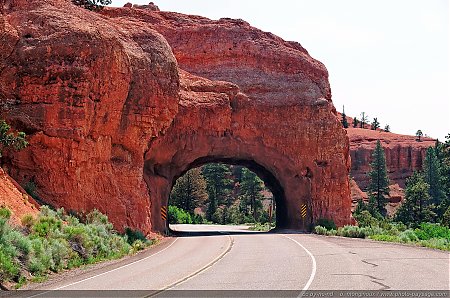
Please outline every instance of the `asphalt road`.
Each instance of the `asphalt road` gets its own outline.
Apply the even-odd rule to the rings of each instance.
[[[37,287],[37,289],[80,290],[148,290],[158,294],[162,290],[344,290],[449,290],[449,253],[430,249],[365,240],[290,233],[254,233],[246,231],[245,227],[176,225],[173,229],[191,232],[168,240],[162,244],[131,259],[55,281],[51,280]],[[220,232],[211,234],[212,229]]]

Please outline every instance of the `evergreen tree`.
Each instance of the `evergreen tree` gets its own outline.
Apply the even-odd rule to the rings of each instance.
[[[230,194],[234,184],[232,179],[230,179],[231,175],[230,167],[224,164],[216,163],[211,163],[202,167],[202,173],[207,183],[207,190],[209,199],[209,203],[206,216],[208,220],[211,220],[212,216],[216,213],[217,207],[221,205],[225,205],[229,206],[231,202]]]
[[[449,206],[444,213],[441,222],[442,225],[447,227],[450,228],[450,206]]]
[[[423,137],[423,132],[420,130],[419,129],[416,133],[416,136],[419,138],[416,140],[420,142],[421,140],[422,135]]]
[[[366,124],[368,120],[368,116],[364,113],[366,112],[362,112],[361,115],[360,129],[361,128],[363,128],[364,129]]]
[[[380,123],[378,122],[377,118],[374,118],[372,122],[371,127],[372,130],[376,130],[380,127]]]
[[[208,195],[206,189],[206,182],[201,172],[200,168],[194,168],[187,172],[177,180],[172,190],[171,195],[171,205],[174,205],[192,214],[194,213],[194,209],[200,206],[203,206],[207,199],[208,199]]]
[[[386,211],[385,207],[387,200],[385,196],[389,194],[389,180],[386,167],[385,154],[383,149],[379,140],[378,139],[375,149],[372,154],[371,170],[368,174],[370,178],[370,183],[368,188],[369,200],[369,206],[371,197],[376,203],[376,209],[382,216],[386,216]]]
[[[396,220],[400,221],[408,225],[417,226],[422,222],[431,221],[435,216],[433,211],[434,205],[430,204],[429,187],[424,178],[420,173],[414,172],[412,176],[407,181],[405,193],[405,200],[398,210],[396,216]]]
[[[390,126],[388,125],[386,125],[384,129],[385,132],[390,132]]]
[[[26,135],[24,132],[20,132],[16,133],[10,132],[11,128],[4,120],[0,119],[0,158],[2,157],[2,153],[4,149],[8,148],[12,148],[16,150],[20,150],[24,148],[29,144],[26,140]]]
[[[384,204],[381,210],[380,208],[377,199],[377,197],[372,194],[369,194],[369,200],[367,204],[367,210],[373,217],[377,218],[381,218],[386,215],[385,214],[386,211],[384,206],[386,205]]]
[[[263,206],[261,201],[263,197],[262,196],[261,192],[264,188],[263,187],[263,182],[256,174],[245,168],[242,171],[242,181],[240,186],[241,194],[240,198],[241,200],[241,207],[245,208],[247,214],[252,216],[255,222],[258,220],[259,216],[258,216],[261,211]]]
[[[344,128],[348,128],[348,124],[347,117],[345,113],[345,108],[343,105],[342,121],[341,121]]]
[[[426,154],[423,166],[425,182],[429,185],[429,193],[431,200],[436,206],[440,205],[445,198],[445,193],[443,188],[443,180],[441,176],[440,167],[438,159],[436,155],[436,149],[432,147],[429,147],[426,152]]]
[[[361,199],[359,199],[357,205],[355,209],[354,214],[357,215],[361,214],[362,211],[368,210],[368,207],[366,203]]]
[[[358,124],[358,119],[355,117],[354,116],[353,123],[353,128],[357,128]]]

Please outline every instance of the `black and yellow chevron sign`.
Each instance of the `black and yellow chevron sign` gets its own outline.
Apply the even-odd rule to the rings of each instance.
[[[300,209],[301,217],[304,218],[306,217],[307,213],[307,209],[306,204],[302,204]]]
[[[168,207],[164,206],[162,207],[161,208],[161,216],[162,220],[165,220],[163,221],[167,220],[167,208]]]

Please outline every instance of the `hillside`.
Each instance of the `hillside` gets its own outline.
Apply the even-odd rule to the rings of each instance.
[[[5,207],[11,210],[12,214],[11,219],[14,224],[19,224],[22,217],[26,214],[36,215],[38,212],[38,204],[28,195],[25,192],[16,182],[5,173],[0,166],[0,207]]]

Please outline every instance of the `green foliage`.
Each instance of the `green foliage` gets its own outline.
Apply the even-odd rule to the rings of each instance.
[[[420,173],[416,172],[407,180],[405,194],[405,200],[396,213],[396,220],[400,221],[407,225],[416,226],[422,222],[427,221],[432,221],[436,214],[433,212],[434,206],[430,204],[429,185],[424,181],[424,177]]]
[[[448,207],[443,216],[442,221],[442,225],[450,228],[450,207]]]
[[[450,241],[450,230],[449,228],[444,226],[440,226],[439,224],[426,223],[421,223],[419,228],[415,229],[415,233],[420,240],[429,240],[433,238],[439,238],[446,239]]]
[[[317,220],[315,224],[318,226],[320,226],[324,227],[328,230],[334,230],[336,229],[336,225],[332,219],[321,218]]]
[[[401,242],[417,242],[419,239],[415,232],[413,230],[409,229],[400,233],[398,237]]]
[[[170,199],[172,204],[192,214],[194,213],[194,209],[204,204],[208,198],[208,193],[206,189],[207,185],[200,168],[195,168],[188,171],[182,176],[178,178],[171,192]]]
[[[384,131],[386,132],[390,132],[390,126],[389,125],[385,125]]]
[[[125,233],[128,244],[133,245],[137,241],[139,241],[145,244],[149,242],[149,241],[142,232],[138,230],[134,230],[128,227],[125,228]]]
[[[372,154],[371,170],[368,174],[370,179],[370,183],[368,188],[369,198],[369,210],[371,210],[373,215],[377,212],[384,216],[386,215],[386,207],[387,201],[386,196],[389,195],[389,180],[386,167],[385,154],[383,149],[379,140],[378,139],[375,149]]]
[[[192,224],[192,219],[190,214],[182,209],[179,208],[175,206],[169,206],[168,209],[168,218],[170,223],[177,224]]]
[[[224,164],[216,163],[211,163],[202,167],[202,173],[207,183],[207,190],[209,201],[208,207],[206,215],[207,219],[211,220],[218,206],[223,205],[230,206],[232,202],[230,194],[232,189],[234,185],[233,180],[230,179],[231,174],[230,167]]]
[[[30,230],[33,225],[35,224],[35,220],[33,216],[31,214],[27,214],[22,217],[21,222],[24,227]]]
[[[442,188],[444,180],[441,175],[441,171],[439,161],[437,157],[435,148],[429,147],[426,152],[426,155],[423,166],[423,170],[424,170],[423,174],[425,182],[429,185],[429,194],[431,199],[431,203],[435,204],[435,206],[440,205],[446,196],[443,188]]]
[[[316,234],[322,235],[326,235],[328,230],[326,230],[328,229],[324,227],[319,225],[316,225],[314,229]]]
[[[258,222],[262,214],[262,196],[261,192],[263,189],[263,182],[255,173],[251,171],[246,168],[242,168],[242,178],[240,186],[241,193],[240,197],[241,205],[240,203],[241,208],[244,212],[244,215],[252,216],[254,222]]]
[[[261,224],[263,223],[256,223],[249,227],[249,230],[256,231],[266,232],[269,231],[275,227],[275,224],[271,224],[267,222],[268,223]]]
[[[344,128],[348,128],[349,124],[348,126],[347,115],[346,117],[344,106],[343,108],[342,118],[341,122]]]
[[[2,153],[4,149],[10,148],[16,150],[20,150],[24,148],[29,144],[26,140],[26,135],[24,132],[20,132],[16,133],[10,132],[11,128],[3,119],[0,119],[0,158],[2,157]]]
[[[374,118],[371,124],[371,130],[378,130],[376,129],[380,128],[380,124],[377,118]]]
[[[366,123],[367,125],[368,117],[365,112],[362,112],[361,115],[360,128],[363,128],[364,130]]]
[[[421,140],[422,135],[423,137],[423,132],[420,130],[419,130],[416,132],[417,140],[418,141],[420,142]]]
[[[371,235],[367,238],[379,241],[394,242],[399,242],[399,240],[398,236],[389,235],[383,234],[378,234],[374,235]]]
[[[357,128],[359,123],[357,118],[355,117],[354,116],[353,123],[353,128]]]
[[[30,250],[30,245],[28,240],[19,232],[13,229],[8,223],[9,216],[6,208],[2,208],[3,214],[7,216],[0,216],[0,281],[18,281],[20,277],[21,260],[27,261],[27,255]]]
[[[118,258],[131,252],[142,249],[150,243],[142,234],[135,231],[129,232],[131,236],[123,237],[117,234],[114,230],[106,215],[94,210],[86,214],[84,224],[73,216],[65,214],[64,209],[53,210],[43,205],[36,220],[30,215],[24,217],[22,221],[28,228],[29,235],[25,235],[9,225],[6,217],[0,217],[0,281],[16,281],[19,286],[25,282],[26,277],[21,275],[24,270],[32,274],[32,279],[42,279],[50,272],[56,272],[66,268],[71,268],[107,259]],[[127,243],[128,238],[134,237],[133,246]]]
[[[366,209],[354,217],[358,220],[359,226],[347,226],[341,227],[336,230],[328,230],[322,226],[315,226],[315,233],[323,235],[333,235],[356,238],[369,238],[374,240],[383,241],[405,243],[433,248],[445,250],[450,250],[450,228],[438,224],[426,223],[421,223],[417,229],[407,229],[405,225],[401,223],[393,222],[384,218],[374,218]]]
[[[0,217],[5,219],[9,219],[11,216],[11,212],[8,208],[2,207],[0,209]]]

